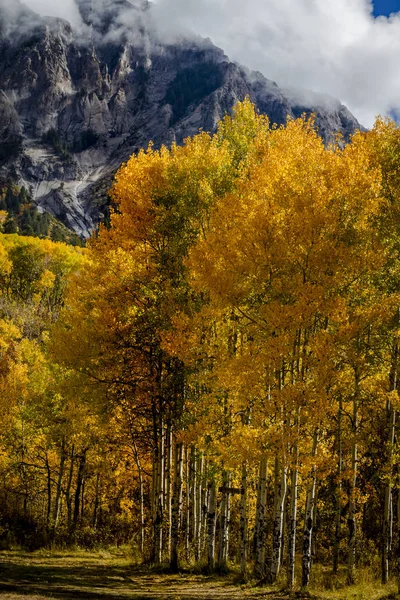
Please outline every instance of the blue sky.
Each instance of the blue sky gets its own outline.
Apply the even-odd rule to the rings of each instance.
[[[392,13],[400,11],[400,0],[373,0],[374,10],[374,15],[377,16],[381,15],[388,16]]]

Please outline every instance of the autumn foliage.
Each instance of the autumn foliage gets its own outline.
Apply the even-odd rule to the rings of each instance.
[[[400,296],[400,131],[392,121],[379,119],[369,133],[356,133],[348,145],[340,138],[325,148],[311,119],[288,120],[285,127],[275,127],[246,100],[221,121],[216,134],[199,133],[180,147],[142,150],[118,170],[112,192],[115,209],[108,227],[102,226],[85,251],[47,242],[3,236],[0,247],[0,361],[1,415],[0,446],[1,540],[26,542],[28,524],[41,530],[44,543],[101,543],[133,541],[145,559],[159,564],[167,560],[175,570],[182,561],[204,563],[210,571],[237,562],[243,577],[253,571],[259,580],[274,583],[285,571],[288,587],[309,585],[313,560],[331,564],[334,572],[345,566],[349,583],[355,581],[357,564],[380,564],[384,583],[396,566],[396,545],[400,540],[398,447]]]

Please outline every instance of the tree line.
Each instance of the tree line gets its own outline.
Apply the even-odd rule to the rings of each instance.
[[[291,120],[276,128],[246,100],[221,121],[215,136],[203,132],[186,140],[182,147],[142,150],[119,169],[112,191],[115,210],[84,251],[49,243],[29,269],[30,282],[13,288],[17,267],[13,260],[16,237],[3,236],[5,272],[1,288],[5,364],[0,368],[4,393],[0,464],[0,507],[14,527],[3,533],[2,540],[29,539],[29,527],[42,532],[43,544],[133,542],[144,559],[176,570],[185,562],[202,564],[208,571],[225,570],[236,560],[243,578],[252,572],[261,581],[273,583],[285,574],[288,588],[309,586],[313,560],[331,564],[334,573],[345,566],[349,584],[355,581],[357,564],[379,564],[383,583],[397,570],[400,512],[398,445],[400,300],[399,237],[400,213],[400,131],[391,120],[378,119],[370,133],[357,132],[346,146],[340,137],[327,148],[318,136],[312,118]],[[51,258],[62,247],[66,264],[61,274]],[[47,304],[57,282],[57,305]],[[28,363],[18,348],[32,348]]]

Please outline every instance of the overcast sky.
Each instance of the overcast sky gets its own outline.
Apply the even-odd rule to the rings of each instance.
[[[162,12],[162,22],[172,28],[187,27],[201,35],[209,37],[228,54],[230,58],[261,72],[267,77],[282,85],[298,86],[333,95],[346,104],[364,125],[371,126],[377,113],[385,114],[397,109],[400,115],[400,13],[387,17],[374,18],[372,1],[368,0],[157,0],[158,9]],[[75,20],[77,15],[73,0],[25,0],[30,7],[43,14],[56,15]]]

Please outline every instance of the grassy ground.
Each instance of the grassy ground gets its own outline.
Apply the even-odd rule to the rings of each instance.
[[[356,584],[351,586],[346,585],[347,574],[345,568],[334,577],[331,568],[323,567],[319,565],[314,565],[310,584],[309,591],[312,596],[321,600],[393,600],[399,598],[397,594],[397,586],[394,580],[390,581],[386,586],[382,585],[379,578],[369,569],[359,569],[356,575]]]
[[[133,566],[129,552],[122,550],[111,550],[95,552],[76,551],[66,552],[0,552],[0,600],[44,600],[50,598],[64,600],[166,600],[253,600],[264,598],[266,600],[282,600],[289,599],[287,593],[276,588],[257,588],[249,584],[245,585],[236,583],[234,574],[222,577],[182,573],[178,575],[162,574]],[[334,581],[323,568],[315,569],[314,581],[309,595],[296,594],[297,598],[312,598],[320,600],[382,600],[396,597],[394,583],[384,587],[374,582],[366,573],[362,574],[359,585],[343,588],[340,576]]]

